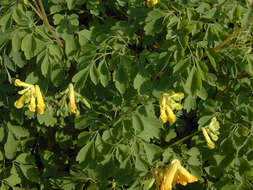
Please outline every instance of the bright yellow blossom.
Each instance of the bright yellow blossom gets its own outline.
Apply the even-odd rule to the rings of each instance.
[[[41,88],[37,85],[35,85],[35,89],[37,102],[37,111],[40,115],[44,114],[44,109],[45,111],[46,106],[43,99],[40,89]]]
[[[20,81],[22,80],[16,79],[15,78],[14,84],[15,86],[26,87],[24,88],[29,88],[33,87],[33,85]]]
[[[218,140],[219,130],[220,127],[219,122],[218,122],[216,117],[213,117],[209,125],[206,126],[201,128],[203,134],[207,143],[209,149],[214,149],[215,147],[215,143],[212,141],[216,141]]]
[[[179,160],[175,159],[174,159],[169,166],[167,166],[164,168],[156,168],[154,174],[157,185],[156,186],[156,190],[160,187],[160,190],[172,190],[172,187],[173,183],[178,183],[184,186],[185,186],[189,183],[193,183],[198,181],[198,178],[187,171],[181,164]],[[163,170],[163,172],[159,172],[162,170]],[[161,174],[161,176],[157,175],[160,174]]]
[[[170,123],[174,123],[176,120],[176,116],[173,111],[174,110],[180,110],[183,108],[181,104],[181,100],[184,98],[184,94],[182,93],[176,93],[172,91],[173,92],[168,93],[164,93],[160,98],[159,100],[160,106],[160,120],[162,123],[166,123],[168,120]]]
[[[23,95],[19,98],[19,99],[15,101],[14,105],[17,109],[21,109],[24,105],[26,101],[27,97],[27,95],[25,94]]]
[[[153,6],[157,4],[158,2],[158,0],[147,0],[147,5],[149,6]]]
[[[76,114],[77,110],[77,107],[75,103],[75,94],[74,90],[73,85],[71,82],[69,85],[69,102],[70,108],[72,113]]]
[[[30,96],[31,100],[30,98],[29,110],[32,112],[35,112],[36,106],[35,95],[35,91],[34,87],[33,87],[30,92]]]

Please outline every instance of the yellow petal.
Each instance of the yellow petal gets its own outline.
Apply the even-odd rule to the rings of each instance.
[[[35,85],[35,89],[37,101],[37,111],[40,115],[44,114],[44,109],[45,111],[46,106],[43,99],[40,89],[41,88],[37,85]]]
[[[34,92],[35,94],[34,89],[34,87],[30,92],[30,100],[29,109],[31,112],[35,112],[36,106]]]
[[[210,138],[205,128],[203,126],[201,129],[205,138],[206,141],[209,148],[210,149],[214,149],[215,148],[215,144],[213,142]]]
[[[29,88],[33,87],[33,85],[20,81],[22,80],[16,79],[15,78],[14,85],[16,86],[20,86],[24,87]]]
[[[71,82],[69,85],[69,102],[70,108],[72,113],[76,114],[77,108],[75,102],[75,98],[73,85]]]
[[[164,109],[160,109],[160,120],[162,123],[166,123],[167,121],[167,117],[166,113]]]
[[[166,106],[167,116],[167,118],[170,123],[174,123],[176,120],[176,115],[175,115],[170,107],[171,106]]]
[[[186,183],[192,183],[198,181],[198,178],[187,171],[184,167],[180,165],[178,168],[179,174],[179,183],[185,186],[186,185],[188,184]]]
[[[15,100],[14,106],[18,109],[22,108],[23,107],[27,97],[26,98],[26,94],[22,95],[16,102]]]
[[[170,167],[165,168],[164,174],[164,178],[162,183],[161,186],[161,190],[172,190],[172,184],[177,171],[178,167],[180,164],[181,163],[177,160],[173,160],[169,166]]]

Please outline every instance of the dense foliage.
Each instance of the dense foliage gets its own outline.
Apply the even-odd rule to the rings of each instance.
[[[185,168],[198,178],[198,182],[184,186],[175,183],[174,189],[223,190],[246,190],[253,189],[253,119],[253,27],[252,0],[161,0],[157,1],[131,0],[33,0],[0,0],[0,168],[0,190],[43,189],[61,189],[66,190],[77,189],[152,190],[156,188],[153,170],[159,163],[168,164],[174,159],[178,159]],[[181,97],[171,105],[171,98],[174,94]],[[170,97],[166,101],[160,97]],[[22,86],[21,81],[25,82],[26,87]]]

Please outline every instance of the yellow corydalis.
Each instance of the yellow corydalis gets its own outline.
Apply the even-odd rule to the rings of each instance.
[[[37,85],[35,85],[36,96],[37,100],[37,112],[42,115],[43,113],[44,115],[44,111],[46,107],[46,106],[43,99],[40,89],[41,88]]]
[[[147,0],[147,5],[149,6],[153,6],[157,4],[158,2],[158,0]]]
[[[69,102],[70,108],[72,113],[76,114],[77,110],[77,107],[75,103],[75,95],[74,88],[72,83],[70,83],[69,86]]]
[[[182,93],[176,93],[172,91],[173,92],[168,93],[164,93],[160,98],[159,100],[160,106],[160,120],[162,123],[166,123],[168,120],[170,123],[174,123],[176,120],[176,116],[173,111],[174,110],[180,110],[183,108],[181,104],[181,100],[184,98],[184,94]]]
[[[18,90],[18,94],[23,95],[16,101],[15,101],[14,105],[17,109],[21,109],[26,103],[30,103],[28,107],[31,112],[35,112],[36,108],[36,98],[37,100],[37,110],[39,114],[44,114],[44,109],[45,111],[46,106],[43,99],[40,89],[38,85],[34,85],[23,82],[21,80],[17,79],[13,82],[15,86],[24,87],[24,89],[19,91]]]
[[[154,174],[154,175],[156,182],[156,190],[158,190],[159,187],[160,189],[161,190],[172,190],[173,184],[173,183],[177,183],[182,185],[185,186],[189,183],[193,183],[198,181],[198,178],[192,174],[187,171],[181,164],[179,160],[175,159],[173,160],[172,160],[170,164],[164,168],[156,168]]]
[[[206,126],[201,128],[203,134],[207,143],[209,149],[214,149],[215,147],[215,143],[212,141],[216,141],[218,140],[219,130],[220,127],[219,122],[218,122],[216,117],[213,117],[209,125]]]

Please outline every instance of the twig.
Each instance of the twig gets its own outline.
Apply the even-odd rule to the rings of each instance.
[[[245,24],[240,28],[227,37],[222,43],[217,46],[218,47],[213,48],[214,51],[217,52],[221,50],[226,44],[240,32],[246,28],[253,22],[253,18],[251,19]],[[208,55],[207,54],[205,51],[204,56],[204,57]]]
[[[41,0],[38,0],[39,2],[39,6],[36,1],[36,0],[33,0],[34,4],[35,4],[36,8],[31,4],[30,5],[32,8],[41,19],[45,25],[49,30],[52,35],[53,35],[57,42],[60,47],[63,48],[64,46],[62,42],[53,29],[49,23],[45,11],[43,4]]]
[[[248,76],[248,74],[244,72],[240,74],[235,78],[233,78],[231,82],[226,86],[226,88],[219,93],[217,95],[214,100],[214,101],[218,101],[216,100],[227,91],[237,80]]]

